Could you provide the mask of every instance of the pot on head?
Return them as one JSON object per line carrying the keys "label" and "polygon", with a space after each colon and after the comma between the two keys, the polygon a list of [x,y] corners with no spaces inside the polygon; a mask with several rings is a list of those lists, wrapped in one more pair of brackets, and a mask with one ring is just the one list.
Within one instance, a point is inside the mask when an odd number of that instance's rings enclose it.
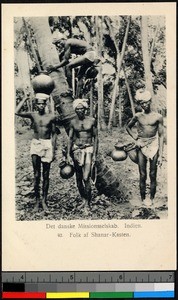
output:
{"label": "pot on head", "polygon": [[44,74],[41,74],[37,76],[32,80],[32,85],[35,93],[43,93],[49,95],[50,95],[53,90],[55,86],[53,79],[49,76]]}

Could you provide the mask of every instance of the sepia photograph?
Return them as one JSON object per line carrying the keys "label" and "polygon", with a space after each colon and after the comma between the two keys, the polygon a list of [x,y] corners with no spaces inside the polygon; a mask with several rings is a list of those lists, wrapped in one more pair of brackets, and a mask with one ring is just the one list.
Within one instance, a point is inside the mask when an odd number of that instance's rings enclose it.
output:
{"label": "sepia photograph", "polygon": [[173,3],[154,3],[101,3],[15,4],[3,5],[2,34],[3,55],[2,60],[2,173],[2,242],[3,248],[2,267],[4,271],[99,271],[174,270],[176,266],[176,98],[176,9]]}
{"label": "sepia photograph", "polygon": [[14,17],[14,50],[15,130],[15,212],[17,221],[52,220],[77,220],[166,219],[169,213],[167,189],[167,70],[166,49],[166,20],[164,15],[84,15],[31,17]]}

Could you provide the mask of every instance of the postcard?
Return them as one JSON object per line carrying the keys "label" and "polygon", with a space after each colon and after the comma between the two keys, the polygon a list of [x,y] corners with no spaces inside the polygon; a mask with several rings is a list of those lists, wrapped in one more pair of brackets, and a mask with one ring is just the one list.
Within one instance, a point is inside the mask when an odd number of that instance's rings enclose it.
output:
{"label": "postcard", "polygon": [[2,182],[3,186],[2,201],[2,271],[78,271],[161,270],[175,270],[176,266],[176,35],[176,3],[146,3],[118,3],[2,4],[2,43],[3,47],[2,70]]}

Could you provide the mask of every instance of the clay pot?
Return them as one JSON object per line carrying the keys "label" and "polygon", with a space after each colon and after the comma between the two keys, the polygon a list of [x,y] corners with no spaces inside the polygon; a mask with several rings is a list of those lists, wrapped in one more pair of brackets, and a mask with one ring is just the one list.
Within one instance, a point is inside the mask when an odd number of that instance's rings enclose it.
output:
{"label": "clay pot", "polygon": [[44,74],[41,74],[37,76],[32,80],[32,85],[35,93],[46,93],[44,94],[50,95],[53,90],[55,86],[53,79],[49,76]]}
{"label": "clay pot", "polygon": [[98,70],[96,68],[92,67],[91,67],[87,69],[86,74],[86,78],[90,78],[91,79],[96,77],[98,73]]}
{"label": "clay pot", "polygon": [[134,150],[128,151],[128,155],[131,160],[135,163],[138,164],[138,151],[136,149],[132,149]]}
{"label": "clay pot", "polygon": [[127,152],[126,152],[123,150],[114,149],[111,153],[111,156],[114,161],[122,161],[126,159],[127,157]]}
{"label": "clay pot", "polygon": [[116,150],[124,150],[125,145],[121,142],[119,140],[114,146]]}
{"label": "clay pot", "polygon": [[74,174],[74,169],[73,165],[66,164],[66,162],[64,162],[59,165],[60,169],[60,175],[63,179],[67,179],[71,178]]}

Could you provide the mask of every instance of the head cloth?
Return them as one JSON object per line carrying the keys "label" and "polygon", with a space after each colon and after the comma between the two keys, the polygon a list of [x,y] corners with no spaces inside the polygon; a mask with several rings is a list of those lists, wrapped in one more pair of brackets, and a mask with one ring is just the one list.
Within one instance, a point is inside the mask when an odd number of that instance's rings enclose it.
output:
{"label": "head cloth", "polygon": [[38,101],[38,99],[41,100],[47,100],[50,96],[48,94],[42,93],[37,93],[35,97]]}
{"label": "head cloth", "polygon": [[76,109],[78,105],[82,105],[83,107],[87,109],[88,107],[88,102],[87,104],[88,100],[89,99],[76,99],[73,101],[73,105],[74,111]]}
{"label": "head cloth", "polygon": [[135,97],[135,98],[139,103],[139,101],[143,101],[147,102],[147,101],[151,100],[151,93],[147,90],[146,90],[141,89],[137,90]]}

